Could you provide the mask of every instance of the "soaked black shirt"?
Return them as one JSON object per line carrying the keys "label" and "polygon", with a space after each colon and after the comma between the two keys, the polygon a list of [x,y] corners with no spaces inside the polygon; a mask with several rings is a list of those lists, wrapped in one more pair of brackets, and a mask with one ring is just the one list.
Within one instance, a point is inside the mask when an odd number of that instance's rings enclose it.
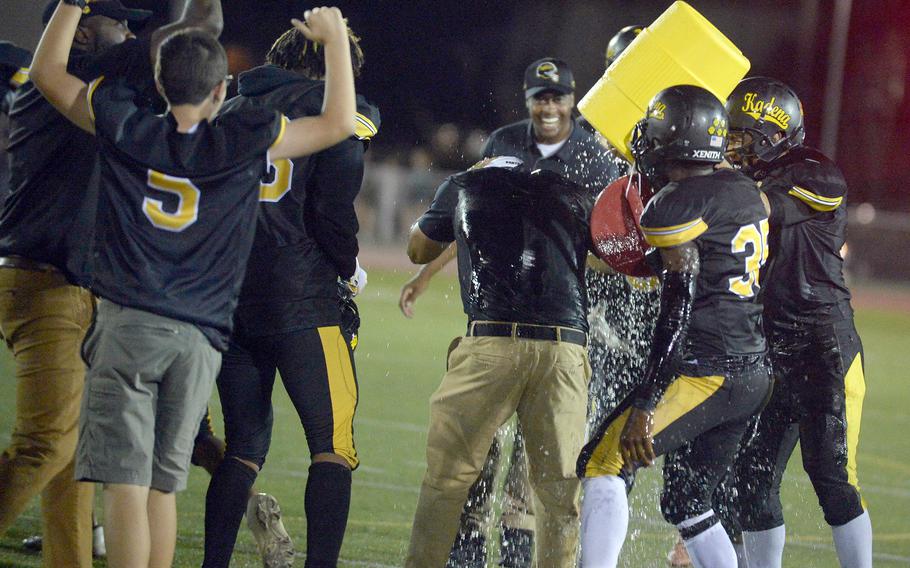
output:
{"label": "soaked black shirt", "polygon": [[92,289],[102,297],[120,304],[198,325],[217,349],[225,350],[254,234],[260,181],[269,168],[267,151],[284,134],[285,120],[278,112],[255,108],[222,116],[216,123],[200,122],[191,133],[179,133],[172,114],[161,116],[134,104],[135,93],[122,82],[98,80],[91,84],[89,97],[100,148],[101,172],[95,276]]}
{"label": "soaked black shirt", "polygon": [[549,158],[543,158],[534,139],[532,122],[529,118],[497,129],[491,134],[482,151],[483,157],[502,156],[513,156],[522,160],[529,171],[540,168],[552,170],[573,182],[583,186],[596,195],[612,181],[621,175],[616,163],[612,160],[610,155],[597,140],[595,136],[574,122],[570,136],[559,150]]}
{"label": "soaked black shirt", "polygon": [[762,307],[758,300],[760,268],[767,258],[768,219],[763,202],[753,180],[734,170],[722,169],[708,175],[691,177],[667,185],[650,200],[642,215],[641,228],[649,244],[661,248],[670,248],[692,241],[698,248],[700,265],[686,350],[689,357],[708,356],[747,355],[765,352],[765,342],[761,327]]}
{"label": "soaked black shirt", "polygon": [[587,298],[584,283],[586,257],[592,246],[590,240],[589,219],[594,200],[588,190],[544,169],[534,173],[498,168],[486,168],[458,174],[447,179],[439,188],[430,208],[418,221],[421,231],[429,238],[439,242],[457,242],[460,284],[464,310],[470,320],[501,321],[563,326],[587,331]]}
{"label": "soaked black shirt", "polygon": [[[238,332],[248,335],[270,335],[340,323],[337,277],[349,278],[354,274],[358,249],[357,234],[359,227],[354,205],[363,179],[365,145],[379,131],[379,110],[358,94],[355,135],[324,151],[298,159],[277,161],[261,186],[256,235],[235,317]],[[321,114],[324,95],[324,83],[268,64],[240,75],[239,96],[226,103],[222,116],[246,109],[274,109],[291,119]]]}
{"label": "soaked black shirt", "polygon": [[[17,255],[53,265],[64,271],[73,283],[86,284],[97,201],[97,143],[94,137],[68,121],[47,102],[32,82],[27,82],[17,91],[10,113],[10,194],[0,214],[0,256]],[[71,53],[68,71],[87,82],[103,74],[112,77],[126,77],[130,84],[145,88],[152,79],[149,42],[145,40],[130,40],[95,55],[75,50]]]}
{"label": "soaked black shirt", "polygon": [[806,323],[815,324],[828,324],[852,317],[851,297],[843,276],[843,258],[840,251],[844,244],[847,224],[846,198],[847,186],[841,172],[833,162],[815,149],[800,147],[790,151],[758,174],[762,189],[771,203],[771,258],[762,273],[764,312],[768,325],[790,327]]}

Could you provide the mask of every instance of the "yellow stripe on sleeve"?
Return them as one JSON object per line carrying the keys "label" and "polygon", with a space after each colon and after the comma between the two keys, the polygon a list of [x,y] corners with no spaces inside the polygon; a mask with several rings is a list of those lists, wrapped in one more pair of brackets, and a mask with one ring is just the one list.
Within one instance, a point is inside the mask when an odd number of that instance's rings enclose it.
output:
{"label": "yellow stripe on sleeve", "polygon": [[369,140],[378,133],[378,129],[370,119],[361,113],[356,113],[355,118],[356,125],[355,136],[360,140]]}
{"label": "yellow stripe on sleeve", "polygon": [[289,121],[286,115],[281,115],[281,123],[279,133],[277,134],[275,139],[269,148],[270,150],[276,147],[283,139],[286,132]]}
{"label": "yellow stripe on sleeve", "polygon": [[87,92],[87,98],[89,114],[91,119],[94,124],[95,121],[95,113],[93,107],[93,97],[95,92],[104,80],[105,76],[101,76],[96,79],[90,83]]}
{"label": "yellow stripe on sleeve", "polygon": [[28,81],[29,77],[29,68],[21,68],[11,77],[10,82],[13,86],[17,88],[24,84]]}
{"label": "yellow stripe on sleeve", "polygon": [[826,212],[835,210],[843,202],[843,196],[834,198],[830,198],[819,195],[799,186],[794,185],[788,193],[807,204],[811,208],[818,211]]}
{"label": "yellow stripe on sleeve", "polygon": [[706,231],[708,226],[701,217],[682,224],[668,227],[640,227],[643,233],[647,242],[651,245],[660,248],[666,248],[676,246],[693,240]]}

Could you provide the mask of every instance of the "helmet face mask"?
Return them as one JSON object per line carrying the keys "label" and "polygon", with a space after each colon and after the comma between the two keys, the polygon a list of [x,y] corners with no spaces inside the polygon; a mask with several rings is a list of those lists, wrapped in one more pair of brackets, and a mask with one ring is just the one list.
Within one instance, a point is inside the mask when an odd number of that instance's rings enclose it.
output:
{"label": "helmet face mask", "polygon": [[712,166],[723,161],[727,142],[727,129],[728,119],[722,103],[706,89],[690,85],[680,85],[663,90],[651,100],[645,118],[639,121],[634,128],[630,148],[637,170],[646,177],[656,192],[668,182],[667,172],[671,166]]}
{"label": "helmet face mask", "polygon": [[775,160],[792,148],[801,145],[805,135],[802,105],[796,94],[786,85],[776,80],[763,77],[752,77],[740,82],[728,98],[726,108],[730,116],[730,130],[736,133],[728,157],[734,165],[749,173]]}

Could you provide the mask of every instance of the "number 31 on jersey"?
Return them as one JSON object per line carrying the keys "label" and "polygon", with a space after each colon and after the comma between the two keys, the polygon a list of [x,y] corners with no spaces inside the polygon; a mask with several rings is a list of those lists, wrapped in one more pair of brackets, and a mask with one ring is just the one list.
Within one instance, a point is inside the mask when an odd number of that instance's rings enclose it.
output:
{"label": "number 31 on jersey", "polygon": [[749,253],[745,260],[745,274],[741,277],[729,277],[729,291],[742,298],[753,298],[760,288],[759,277],[760,270],[767,260],[769,251],[767,246],[769,227],[768,219],[763,219],[756,224],[744,225],[737,232],[731,242],[731,249],[734,254]]}

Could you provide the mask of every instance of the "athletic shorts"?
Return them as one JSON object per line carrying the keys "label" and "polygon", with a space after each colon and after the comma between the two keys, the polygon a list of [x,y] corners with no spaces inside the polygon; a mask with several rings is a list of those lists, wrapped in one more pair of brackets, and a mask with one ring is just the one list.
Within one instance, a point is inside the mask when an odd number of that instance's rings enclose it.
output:
{"label": "athletic shorts", "polygon": [[222,357],[197,327],[189,323],[126,307],[102,299],[98,305],[95,321],[83,344],[83,356],[88,366],[80,419],[75,474],[78,480],[146,486],[165,493],[185,489],[195,435],[212,391],[212,387]]}

